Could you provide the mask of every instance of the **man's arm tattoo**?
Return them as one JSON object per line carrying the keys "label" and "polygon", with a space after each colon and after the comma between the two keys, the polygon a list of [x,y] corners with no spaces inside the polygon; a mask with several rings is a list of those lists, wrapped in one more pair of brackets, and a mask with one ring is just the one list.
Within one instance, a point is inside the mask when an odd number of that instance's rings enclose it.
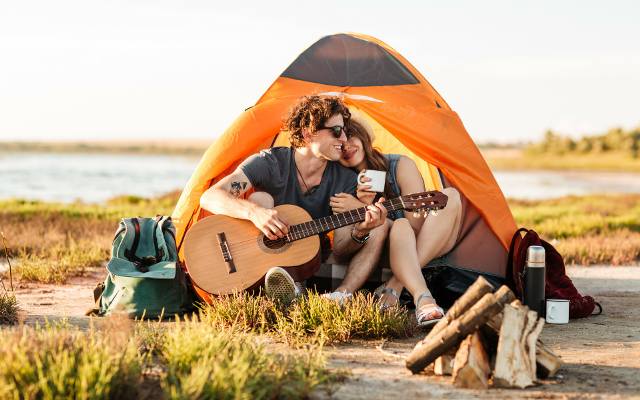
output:
{"label": "man's arm tattoo", "polygon": [[247,182],[243,181],[235,181],[231,183],[231,188],[230,193],[235,197],[240,197],[246,188],[247,186]]}

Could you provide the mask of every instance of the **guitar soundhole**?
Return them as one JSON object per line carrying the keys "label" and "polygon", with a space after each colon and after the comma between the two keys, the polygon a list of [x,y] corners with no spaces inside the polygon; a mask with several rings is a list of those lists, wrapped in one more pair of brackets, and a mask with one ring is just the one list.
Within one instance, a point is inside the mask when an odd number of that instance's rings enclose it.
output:
{"label": "guitar soundhole", "polygon": [[271,250],[278,250],[283,248],[284,247],[288,244],[285,240],[286,239],[279,238],[275,240],[272,240],[266,237],[267,236],[262,236],[262,241],[265,247]]}

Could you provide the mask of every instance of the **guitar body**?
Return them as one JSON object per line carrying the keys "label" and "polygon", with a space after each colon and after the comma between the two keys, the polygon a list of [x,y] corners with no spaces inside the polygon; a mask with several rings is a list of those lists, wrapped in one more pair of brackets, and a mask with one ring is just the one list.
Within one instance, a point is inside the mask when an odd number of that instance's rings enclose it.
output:
{"label": "guitar body", "polygon": [[[188,271],[195,285],[208,294],[221,295],[243,290],[252,286],[262,279],[269,269],[276,266],[293,267],[308,263],[318,254],[320,247],[319,237],[316,235],[286,243],[278,248],[271,248],[264,244],[264,235],[250,221],[228,217],[223,215],[212,215],[197,222],[186,233],[184,244],[184,255]],[[280,217],[290,225],[311,221],[310,215],[302,208],[292,205],[283,205],[275,207]],[[224,234],[222,245],[219,234]],[[225,261],[225,249],[229,250]],[[310,276],[298,276],[299,280]],[[233,260],[228,262],[229,256]]]}

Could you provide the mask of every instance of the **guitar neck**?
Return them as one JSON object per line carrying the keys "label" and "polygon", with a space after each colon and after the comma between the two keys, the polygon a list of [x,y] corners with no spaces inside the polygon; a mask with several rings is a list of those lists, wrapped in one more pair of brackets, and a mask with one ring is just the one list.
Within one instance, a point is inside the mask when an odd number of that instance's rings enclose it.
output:
{"label": "guitar neck", "polygon": [[[363,207],[337,214],[332,215],[305,222],[300,224],[293,225],[289,227],[289,232],[286,237],[287,242],[291,242],[340,228],[349,225],[364,221],[366,213],[367,207]],[[389,212],[405,209],[401,196],[390,200],[385,201],[382,203]]]}

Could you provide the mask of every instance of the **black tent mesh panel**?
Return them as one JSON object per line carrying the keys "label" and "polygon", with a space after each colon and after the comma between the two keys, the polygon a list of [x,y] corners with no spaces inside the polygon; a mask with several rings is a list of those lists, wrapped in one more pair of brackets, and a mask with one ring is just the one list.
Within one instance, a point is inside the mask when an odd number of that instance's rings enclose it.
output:
{"label": "black tent mesh panel", "polygon": [[339,34],[322,38],[305,51],[285,70],[281,76],[289,78],[335,86],[380,86],[414,84],[419,83],[418,79],[396,58],[379,45],[344,34]]}

